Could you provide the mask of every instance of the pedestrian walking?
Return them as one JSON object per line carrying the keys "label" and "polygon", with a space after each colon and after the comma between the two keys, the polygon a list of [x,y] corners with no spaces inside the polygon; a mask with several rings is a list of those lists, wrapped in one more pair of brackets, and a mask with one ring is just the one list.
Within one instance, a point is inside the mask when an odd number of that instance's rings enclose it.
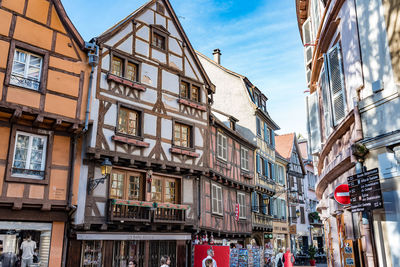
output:
{"label": "pedestrian walking", "polygon": [[293,255],[290,250],[290,248],[287,248],[287,250],[285,254],[283,255],[283,259],[284,267],[293,267],[294,265],[295,259]]}
{"label": "pedestrian walking", "polygon": [[283,262],[283,258],[284,254],[283,253],[283,249],[280,249],[276,256],[275,257],[274,266],[277,267],[282,267],[284,266]]}
{"label": "pedestrian walking", "polygon": [[159,267],[169,267],[171,262],[170,257],[168,256],[162,256],[160,262],[161,260],[161,266]]}

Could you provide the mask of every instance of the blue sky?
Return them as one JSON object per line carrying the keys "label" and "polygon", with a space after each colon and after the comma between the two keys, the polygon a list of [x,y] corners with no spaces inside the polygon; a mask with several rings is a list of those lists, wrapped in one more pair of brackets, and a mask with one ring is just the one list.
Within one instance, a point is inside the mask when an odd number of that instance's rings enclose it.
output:
{"label": "blue sky", "polygon": [[[306,88],[303,59],[303,50],[298,29],[295,8],[295,0],[170,0],[194,48],[207,56],[212,57],[212,52],[216,47],[222,50],[221,62],[224,67],[246,76],[268,97],[267,108],[269,113],[273,119],[281,128],[280,133],[296,132],[306,135],[305,94],[303,93]],[[97,36],[142,5],[146,0],[62,0],[67,13],[85,40],[89,40],[93,37]]]}

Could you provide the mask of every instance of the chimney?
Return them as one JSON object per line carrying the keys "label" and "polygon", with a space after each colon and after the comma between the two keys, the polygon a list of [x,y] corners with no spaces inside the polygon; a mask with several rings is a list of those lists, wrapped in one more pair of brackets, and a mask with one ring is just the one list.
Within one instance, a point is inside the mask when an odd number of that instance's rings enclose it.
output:
{"label": "chimney", "polygon": [[216,48],[218,49],[214,49],[213,53],[214,59],[215,62],[219,64],[220,64],[221,54],[221,53],[220,49]]}

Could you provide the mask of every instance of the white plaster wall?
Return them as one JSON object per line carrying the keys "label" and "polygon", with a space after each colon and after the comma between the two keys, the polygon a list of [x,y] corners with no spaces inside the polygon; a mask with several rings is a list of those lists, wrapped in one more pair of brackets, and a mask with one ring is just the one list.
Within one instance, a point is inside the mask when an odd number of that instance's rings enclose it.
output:
{"label": "white plaster wall", "polygon": [[[143,154],[144,156],[148,156],[152,149],[153,149],[156,142],[156,141],[151,139],[145,138],[144,141],[145,142],[149,143],[149,147],[148,148],[144,148],[143,150]],[[153,154],[153,158],[155,157]]]}
{"label": "white plaster wall", "polygon": [[144,13],[137,17],[137,20],[145,23],[149,25],[152,24],[154,24],[154,12],[150,10],[145,11]]}
{"label": "white plaster wall", "polygon": [[161,121],[162,126],[161,133],[161,137],[168,140],[172,140],[172,122],[171,120],[162,118]]}
{"label": "white plaster wall", "polygon": [[164,52],[160,52],[160,51],[156,49],[152,49],[152,57],[153,59],[162,63],[166,64],[166,53]]}
{"label": "white plaster wall", "polygon": [[111,38],[107,41],[105,43],[106,45],[113,46],[124,37],[133,31],[133,27],[132,23],[128,23],[126,27],[116,34]]}
{"label": "white plaster wall", "polygon": [[[108,180],[107,179],[103,182],[105,183],[100,183],[92,192],[91,194],[95,197],[107,197]],[[94,174],[94,178],[102,177],[101,169],[99,167],[95,167]]]}
{"label": "white plaster wall", "polygon": [[193,79],[197,80],[197,78],[194,73],[194,72],[189,63],[187,58],[185,56],[184,60],[185,76],[189,77]]}
{"label": "white plaster wall", "polygon": [[157,91],[152,89],[147,89],[146,92],[142,93],[141,94],[141,100],[152,103],[152,104],[156,103],[157,97]]}
{"label": "white plaster wall", "polygon": [[193,196],[193,180],[191,179],[185,179],[181,180],[183,181],[183,197],[182,202],[186,204],[192,204],[194,203]]}
{"label": "white plaster wall", "polygon": [[357,29],[356,11],[353,1],[346,1],[342,7],[338,15],[341,19],[339,29],[341,36],[341,42],[343,62],[343,70],[345,75],[346,100],[348,111],[353,109],[353,99],[357,97],[356,90],[360,88],[363,85],[362,74],[361,57],[359,51],[359,43]]}
{"label": "white plaster wall", "polygon": [[[142,67],[142,80],[141,78],[142,83],[143,83],[156,87],[157,85],[158,71],[157,67],[155,67],[145,63],[143,63],[141,67]],[[150,81],[147,80],[151,79],[150,80]],[[148,77],[145,77],[146,76]]]}
{"label": "white plaster wall", "polygon": [[195,146],[204,147],[205,145],[205,141],[202,136],[199,128],[195,127]]}
{"label": "white plaster wall", "polygon": [[[362,57],[365,87],[360,93],[362,101],[359,104],[363,128],[364,138],[377,136],[400,129],[400,117],[392,114],[397,114],[400,109],[400,103],[398,89],[395,83],[387,37],[385,19],[384,20],[382,2],[378,0],[356,0]],[[372,93],[372,83],[378,80],[383,81],[384,90],[376,93]]]}
{"label": "white plaster wall", "polygon": [[136,31],[136,36],[143,38],[145,40],[149,41],[150,34],[149,31],[149,27],[145,25],[144,26],[140,28],[140,29]]}
{"label": "white plaster wall", "polygon": [[168,161],[171,161],[171,153],[169,151],[170,147],[171,149],[171,144],[165,143],[166,142],[161,142],[162,149],[164,150],[166,156]]}
{"label": "white plaster wall", "polygon": [[172,20],[170,19],[168,19],[168,31],[169,31],[171,36],[175,37],[180,40],[182,40],[179,33],[178,32]]}
{"label": "white plaster wall", "polygon": [[182,55],[182,50],[179,44],[178,45],[178,41],[174,38],[169,38],[169,50],[170,50],[176,54],[181,55]]}
{"label": "white plaster wall", "polygon": [[362,93],[362,97],[364,98],[372,94],[372,83],[377,80],[383,80],[385,89],[383,90],[395,90],[394,83],[393,74],[389,51],[387,39],[386,28],[383,12],[382,1],[378,0],[356,0],[361,49],[362,55],[364,75],[365,88]]}
{"label": "white plaster wall", "polygon": [[182,71],[183,69],[182,62],[182,58],[176,56],[172,54],[169,54],[169,65],[173,67],[177,68]]}
{"label": "white plaster wall", "polygon": [[107,90],[109,89],[109,85],[107,79],[107,75],[105,73],[101,73],[100,82],[100,88]]}
{"label": "white plaster wall", "polygon": [[157,13],[156,14],[156,24],[161,25],[166,28],[167,27],[166,18]]}
{"label": "white plaster wall", "polygon": [[149,56],[149,44],[143,41],[136,38],[136,42],[135,49],[136,53],[142,54],[143,55],[147,57]]}
{"label": "white plaster wall", "polygon": [[[78,194],[76,215],[75,214],[74,223],[78,225],[79,225],[84,223],[85,211],[86,202],[87,190],[88,167],[87,165],[81,164],[80,174],[79,179]],[[82,160],[84,157],[84,150],[82,150]]]}
{"label": "white plaster wall", "polygon": [[190,63],[191,67],[192,66],[195,73],[195,76],[199,78],[196,78],[202,82],[203,82],[203,80],[199,71],[196,64],[195,63],[193,58],[189,52],[189,51],[186,47],[184,50],[186,57],[186,58]]}
{"label": "white plaster wall", "polygon": [[177,94],[179,94],[179,77],[175,74],[173,74],[165,70],[163,70],[162,73],[162,89]]}
{"label": "white plaster wall", "polygon": [[149,135],[156,136],[156,125],[157,117],[153,115],[145,113],[144,114],[144,118],[143,118],[145,123],[143,124],[144,126],[144,133],[145,135]]}
{"label": "white plaster wall", "polygon": [[[256,143],[256,121],[254,113],[255,111],[255,105],[252,103],[246,88],[240,77],[230,74],[211,63],[201,56],[197,56],[212,82],[216,87],[216,91],[214,95],[214,102],[212,107],[231,115],[239,119],[238,126],[246,128],[243,134],[246,138]],[[235,106],[231,104],[235,102]]]}
{"label": "white plaster wall", "polygon": [[109,54],[104,56],[103,55],[101,65],[102,69],[109,71],[110,69],[110,58]]}
{"label": "white plaster wall", "polygon": [[130,37],[117,47],[120,50],[130,54],[132,53],[132,48],[133,38],[131,35]]}
{"label": "white plaster wall", "polygon": [[179,111],[179,103],[177,101],[177,97],[165,94],[163,94],[162,99],[163,103],[165,106],[165,108],[174,110],[175,111]]}
{"label": "white plaster wall", "polygon": [[[103,128],[103,133],[106,140],[109,146],[109,148],[111,151],[114,150],[115,147],[114,142],[111,137],[115,135],[115,132],[107,129]],[[103,149],[106,149],[104,146]]]}
{"label": "white plaster wall", "polygon": [[113,103],[107,112],[104,118],[104,123],[108,125],[115,126],[116,126],[117,114],[117,105]]}

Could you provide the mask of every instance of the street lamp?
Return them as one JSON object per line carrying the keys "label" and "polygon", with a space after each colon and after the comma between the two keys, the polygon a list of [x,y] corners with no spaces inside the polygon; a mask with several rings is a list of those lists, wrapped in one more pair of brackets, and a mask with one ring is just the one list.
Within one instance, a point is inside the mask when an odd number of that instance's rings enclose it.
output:
{"label": "street lamp", "polygon": [[88,187],[88,191],[89,193],[91,192],[101,183],[103,184],[106,179],[108,178],[111,173],[112,169],[112,164],[109,160],[108,158],[105,158],[103,162],[101,164],[101,172],[103,176],[103,177],[95,179],[93,178],[89,179]]}
{"label": "street lamp", "polygon": [[297,209],[296,212],[296,216],[299,217],[300,217],[301,214],[300,210]]}

